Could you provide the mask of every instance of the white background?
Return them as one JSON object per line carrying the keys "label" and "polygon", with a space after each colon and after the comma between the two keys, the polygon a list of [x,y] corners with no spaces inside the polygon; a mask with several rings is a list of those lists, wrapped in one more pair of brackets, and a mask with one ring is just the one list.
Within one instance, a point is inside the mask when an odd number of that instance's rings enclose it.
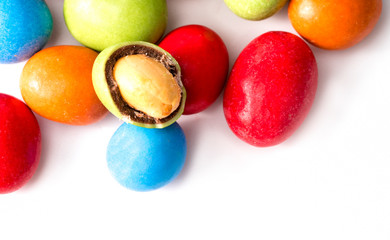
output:
{"label": "white background", "polygon": [[[285,142],[272,148],[255,148],[239,140],[229,129],[224,119],[221,97],[207,110],[199,114],[181,117],[178,122],[184,130],[188,141],[188,157],[183,170],[175,181],[163,188],[152,192],[140,193],[125,189],[112,178],[106,165],[105,154],[108,141],[121,122],[111,115],[97,123],[81,127],[60,124],[37,116],[43,137],[41,162],[36,173],[29,183],[16,192],[0,196],[0,240],[17,239],[256,239],[277,240],[296,239],[303,240],[390,239],[390,149],[389,144],[390,124],[390,1],[384,0],[382,16],[374,31],[361,43],[349,49],[340,51],[325,51],[311,46],[318,62],[319,72],[319,86],[313,107],[303,125]],[[255,22],[242,19],[231,13],[221,0],[168,0],[169,16],[167,32],[177,27],[188,24],[201,24],[211,28],[221,36],[228,47],[231,65],[244,47],[257,36],[270,30],[282,30],[295,33],[288,19],[286,7],[269,19]],[[46,47],[65,44],[80,45],[69,33],[63,21],[62,10],[63,0],[47,0],[54,19],[54,32]],[[0,91],[21,98],[18,82],[24,63],[0,66]]]}

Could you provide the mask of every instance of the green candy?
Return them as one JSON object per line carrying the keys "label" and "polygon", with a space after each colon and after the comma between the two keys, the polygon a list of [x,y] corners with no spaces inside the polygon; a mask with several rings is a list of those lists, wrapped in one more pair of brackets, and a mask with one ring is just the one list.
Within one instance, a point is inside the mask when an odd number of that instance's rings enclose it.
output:
{"label": "green candy", "polygon": [[158,41],[163,34],[165,30],[167,22],[167,8],[165,0],[64,0],[64,16],[67,27],[73,36],[81,43],[86,46],[95,50],[100,51],[112,45],[127,41],[144,41],[154,43]]}
{"label": "green candy", "polygon": [[250,20],[261,20],[269,17],[273,15],[283,7],[287,2],[287,0],[224,0],[226,4],[230,9],[232,11],[237,15],[242,18]]}
{"label": "green candy", "polygon": [[[148,128],[164,128],[174,123],[183,114],[186,97],[186,91],[181,81],[181,70],[179,65],[175,59],[167,52],[154,44],[140,41],[120,43],[107,48],[99,54],[94,63],[92,73],[93,86],[98,97],[106,108],[114,115],[125,122],[138,126]],[[159,104],[159,99],[164,99],[163,94],[173,90],[178,90],[179,101],[177,107],[172,109],[170,113],[163,117],[157,117],[151,114],[149,110],[161,110],[162,105]],[[156,70],[155,65],[163,68],[174,83],[167,85],[167,82],[159,81],[167,77]],[[134,65],[128,65],[127,59],[131,56],[137,56],[134,61],[138,62]],[[152,68],[145,62],[145,58],[150,60],[154,63]],[[147,101],[148,108],[138,108]],[[121,80],[120,76],[126,76],[125,80]],[[124,68],[119,67],[120,63],[124,64]],[[119,73],[125,69],[125,75]],[[130,98],[126,96],[134,96],[133,92],[136,97]],[[172,85],[176,85],[176,88],[171,88]],[[153,73],[158,72],[157,76]]]}

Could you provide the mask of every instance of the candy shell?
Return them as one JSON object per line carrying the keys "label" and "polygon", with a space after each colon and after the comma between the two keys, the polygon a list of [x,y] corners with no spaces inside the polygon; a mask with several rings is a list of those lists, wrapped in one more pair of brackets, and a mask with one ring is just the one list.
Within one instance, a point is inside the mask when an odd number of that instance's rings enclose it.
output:
{"label": "candy shell", "polygon": [[52,16],[48,7],[44,0],[2,0],[0,3],[0,63],[14,63],[23,61],[29,58],[46,44],[50,37],[52,32],[53,26]]}
{"label": "candy shell", "polygon": [[223,104],[225,117],[230,128],[240,139],[252,145],[259,147],[273,146],[284,141],[294,133],[306,117],[313,103],[316,91],[318,74],[316,60],[310,48],[302,39],[291,33],[275,31],[266,33],[258,37],[248,44],[239,56],[234,65],[225,90]]}
{"label": "candy shell", "polygon": [[287,0],[224,0],[226,5],[228,6],[230,10],[234,12],[239,17],[249,20],[262,20],[272,16],[282,8],[287,2]]}
{"label": "candy shell", "polygon": [[122,42],[131,41],[145,41],[154,43],[158,41],[164,32],[167,24],[167,8],[165,0],[64,0],[64,18],[67,26],[71,34],[82,44],[90,48],[100,51],[108,47]]}
{"label": "candy shell", "polygon": [[17,190],[27,183],[31,178],[35,172],[39,163],[41,151],[41,132],[36,118],[29,108],[20,100],[8,95],[0,93],[0,193],[9,193]]}
{"label": "candy shell", "polygon": [[382,0],[329,0],[325,1],[321,0],[292,0],[289,5],[288,12],[289,18],[293,26],[298,33],[309,42],[314,45],[321,48],[331,50],[343,49],[351,47],[358,43],[371,33],[379,19],[382,9]]}
{"label": "candy shell", "polygon": [[204,26],[198,25],[186,25],[174,30],[164,37],[159,46],[169,52],[178,62],[181,68],[182,74],[182,81],[187,93],[187,97],[184,110],[184,114],[194,114],[202,111],[206,109],[213,103],[214,103],[222,91],[226,80],[229,68],[229,58],[227,49],[223,41],[216,32]]}
{"label": "candy shell", "polygon": [[26,103],[33,111],[46,118],[57,122],[74,125],[85,125],[93,123],[103,118],[108,112],[98,98],[94,90],[92,82],[92,70],[93,64],[98,54],[94,51],[88,48],[80,46],[55,46],[40,51],[31,58],[29,60],[24,67],[20,79],[20,87],[22,96]]}
{"label": "candy shell", "polygon": [[114,134],[109,143],[107,151],[107,161],[109,170],[115,179],[123,186],[129,189],[137,191],[148,191],[157,189],[163,187],[177,177],[181,170],[184,164],[186,156],[186,149],[187,149],[185,136],[180,126],[176,123],[162,129],[150,129],[136,126],[131,124],[123,123]]}

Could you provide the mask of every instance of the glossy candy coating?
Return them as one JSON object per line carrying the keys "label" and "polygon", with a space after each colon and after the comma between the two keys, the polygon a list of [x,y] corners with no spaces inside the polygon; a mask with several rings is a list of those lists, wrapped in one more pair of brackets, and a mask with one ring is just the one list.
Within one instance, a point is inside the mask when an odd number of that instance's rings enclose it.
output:
{"label": "glossy candy coating", "polygon": [[289,5],[288,12],[291,23],[297,32],[304,38],[312,44],[318,47],[331,50],[348,48],[356,44],[362,40],[372,31],[380,17],[382,8],[382,0],[329,0],[325,1],[321,0],[292,0]]}
{"label": "glossy candy coating", "polygon": [[169,52],[178,62],[181,68],[182,74],[182,81],[187,93],[187,99],[183,114],[192,114],[200,112],[204,110],[212,104],[217,99],[223,88],[226,80],[229,68],[229,58],[227,49],[222,39],[213,31],[206,27],[198,25],[187,25],[174,30],[164,37],[159,46]]}
{"label": "glossy candy coating", "polygon": [[145,41],[154,43],[159,40],[165,30],[167,22],[167,8],[165,0],[64,0],[64,16],[67,27],[73,36],[82,44],[95,50],[100,51],[112,45],[128,41]]}
{"label": "glossy candy coating", "polygon": [[107,150],[107,161],[108,167],[112,175],[120,184],[129,189],[137,191],[148,191],[160,188],[172,181],[180,172],[184,164],[186,156],[186,141],[185,136],[180,126],[176,123],[162,129],[151,129],[139,127],[131,124],[123,123],[114,134],[109,143]]}
{"label": "glossy candy coating", "polygon": [[94,51],[85,47],[79,46],[56,46],[42,50],[36,54],[27,62],[22,71],[20,82],[20,87],[22,96],[26,103],[33,111],[46,118],[55,121],[67,124],[76,125],[86,125],[98,121],[106,115],[107,111],[98,98],[93,88],[92,79],[92,68],[94,61],[98,54]]}
{"label": "glossy candy coating", "polygon": [[42,48],[47,42],[51,36],[53,25],[52,17],[49,9],[44,0],[2,0],[0,3],[0,63],[14,63],[23,61],[27,59]]}
{"label": "glossy candy coating", "polygon": [[273,15],[277,12],[286,4],[287,0],[224,0],[226,5],[228,6],[230,10],[240,17],[249,20],[262,20],[267,18]]}
{"label": "glossy candy coating", "polygon": [[5,193],[9,193],[17,190],[28,182],[35,172],[39,163],[41,150],[41,132],[37,121],[34,115],[28,107],[20,100],[8,95],[0,93],[0,194]]}
{"label": "glossy candy coating", "polygon": [[228,125],[237,136],[244,141],[255,146],[264,147],[279,144],[288,138],[301,124],[308,113],[313,102],[317,86],[318,75],[316,61],[312,52],[304,41],[291,33],[283,32],[268,32],[254,39],[240,54],[234,65],[225,90],[223,104],[224,112]]}

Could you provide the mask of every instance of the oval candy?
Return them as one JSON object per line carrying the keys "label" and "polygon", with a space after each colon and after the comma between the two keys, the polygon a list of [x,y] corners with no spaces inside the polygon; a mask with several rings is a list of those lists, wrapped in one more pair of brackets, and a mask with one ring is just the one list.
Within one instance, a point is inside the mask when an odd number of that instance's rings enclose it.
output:
{"label": "oval candy", "polygon": [[0,194],[13,192],[19,189],[29,181],[35,172],[39,163],[41,151],[41,134],[38,122],[34,115],[31,111],[23,102],[16,98],[5,94],[0,93]]}
{"label": "oval candy", "polygon": [[342,1],[336,0],[329,0],[325,1],[319,0],[292,0],[289,5],[288,12],[289,18],[295,30],[304,38],[309,42],[314,45],[321,48],[331,50],[344,49],[353,46],[364,39],[372,31],[379,19],[382,9],[382,0],[346,0]]}
{"label": "oval candy", "polygon": [[186,25],[171,31],[161,42],[159,46],[169,52],[178,62],[180,66],[182,74],[182,81],[187,93],[187,98],[183,114],[193,114],[198,113],[206,109],[213,103],[214,103],[222,91],[226,80],[229,68],[229,58],[227,49],[223,41],[217,33],[207,27],[199,25]]}
{"label": "oval candy", "polygon": [[185,161],[187,149],[186,139],[184,133],[177,122],[163,129],[152,129],[140,127],[127,123],[123,123],[114,134],[109,143],[107,150],[107,161],[108,167],[112,175],[122,186],[135,191],[151,191],[163,187],[177,177],[181,170]]}
{"label": "oval candy", "polygon": [[14,63],[23,61],[29,58],[46,44],[51,35],[53,27],[53,20],[49,9],[44,0],[2,0],[0,3],[0,63]]}
{"label": "oval candy", "polygon": [[240,139],[254,146],[263,147],[279,144],[288,138],[301,124],[307,115],[315,97],[318,74],[316,60],[311,50],[303,40],[295,35],[285,32],[275,31],[263,34],[255,39],[246,46],[237,59],[231,72],[224,95],[223,104],[225,117],[230,128]]}
{"label": "oval candy", "polygon": [[22,96],[27,105],[36,113],[50,120],[66,124],[77,125],[87,125],[98,121],[107,115],[107,111],[98,98],[94,90],[92,82],[92,66],[98,54],[94,51],[86,47],[78,46],[62,45],[64,46],[55,46],[41,50],[28,60],[23,69],[20,79],[20,88]]}
{"label": "oval candy", "polygon": [[224,0],[225,4],[229,7],[230,10],[240,17],[249,20],[262,20],[272,16],[282,8],[287,2],[287,0]]}

